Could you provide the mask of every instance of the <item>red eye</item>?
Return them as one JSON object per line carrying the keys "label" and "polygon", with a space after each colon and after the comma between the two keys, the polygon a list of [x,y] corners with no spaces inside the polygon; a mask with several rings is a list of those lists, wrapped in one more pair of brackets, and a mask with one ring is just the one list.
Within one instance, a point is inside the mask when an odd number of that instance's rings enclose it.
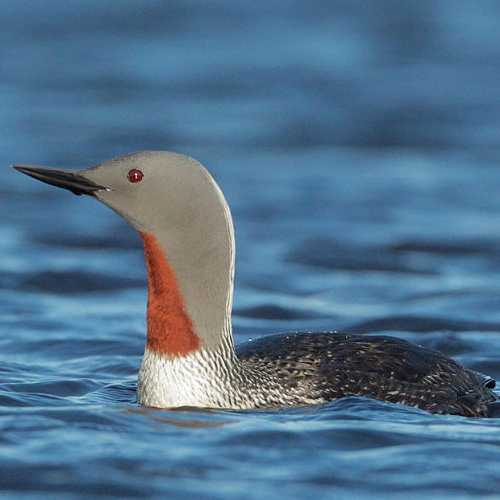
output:
{"label": "red eye", "polygon": [[137,169],[131,169],[128,173],[128,179],[131,183],[135,183],[141,181],[143,177],[143,173],[141,170]]}

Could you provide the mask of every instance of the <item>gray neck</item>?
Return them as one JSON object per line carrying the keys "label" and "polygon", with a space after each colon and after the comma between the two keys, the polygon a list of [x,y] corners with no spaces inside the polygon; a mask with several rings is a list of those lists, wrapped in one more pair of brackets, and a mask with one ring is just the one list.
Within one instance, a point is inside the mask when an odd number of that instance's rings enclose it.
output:
{"label": "gray neck", "polygon": [[[174,200],[170,200],[173,206],[185,205],[185,210],[177,212],[161,223],[161,227],[168,229],[156,233],[157,239],[164,251],[167,259],[176,276],[186,311],[192,321],[196,335],[200,338],[202,346],[210,351],[222,348],[233,350],[231,319],[233,292],[235,249],[233,225],[229,208],[220,190],[209,174],[203,169],[200,173],[206,176],[202,183],[203,189],[198,193],[191,187],[189,204]],[[209,181],[207,190],[207,177]]]}

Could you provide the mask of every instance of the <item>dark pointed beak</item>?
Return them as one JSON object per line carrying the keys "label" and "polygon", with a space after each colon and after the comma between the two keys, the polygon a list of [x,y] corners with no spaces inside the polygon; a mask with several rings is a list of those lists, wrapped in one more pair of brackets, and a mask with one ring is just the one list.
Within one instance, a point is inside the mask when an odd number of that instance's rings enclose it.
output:
{"label": "dark pointed beak", "polygon": [[99,185],[86,178],[78,172],[61,170],[42,167],[36,167],[24,165],[13,165],[13,168],[25,174],[48,184],[70,190],[72,192],[77,195],[85,194],[90,195],[94,195],[96,191],[108,189],[106,187]]}

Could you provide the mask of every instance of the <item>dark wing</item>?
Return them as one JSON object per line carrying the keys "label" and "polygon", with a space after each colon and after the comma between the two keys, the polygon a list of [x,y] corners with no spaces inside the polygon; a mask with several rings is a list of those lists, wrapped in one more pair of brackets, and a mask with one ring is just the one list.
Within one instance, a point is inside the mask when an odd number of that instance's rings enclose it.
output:
{"label": "dark wing", "polygon": [[438,352],[394,337],[354,335],[327,333],[295,333],[291,334],[274,335],[238,346],[237,353],[240,359],[267,366],[273,365],[279,378],[285,378],[295,387],[301,384],[317,394],[318,399],[328,401],[352,394],[421,408],[434,413],[450,413],[471,416],[482,416],[486,414],[486,404],[499,399],[490,389],[494,381],[490,378],[471,371]]}

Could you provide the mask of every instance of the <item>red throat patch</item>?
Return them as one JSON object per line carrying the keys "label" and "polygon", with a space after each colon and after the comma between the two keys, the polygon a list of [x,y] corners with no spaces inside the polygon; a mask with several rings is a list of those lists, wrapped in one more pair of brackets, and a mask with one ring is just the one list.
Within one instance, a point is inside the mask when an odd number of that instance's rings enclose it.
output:
{"label": "red throat patch", "polygon": [[155,236],[149,233],[140,232],[143,241],[148,274],[147,338],[146,347],[159,354],[167,354],[171,356],[185,356],[191,352],[198,349],[201,341],[195,333],[191,320],[185,310],[183,300],[176,277],[166,258],[164,253]]}

